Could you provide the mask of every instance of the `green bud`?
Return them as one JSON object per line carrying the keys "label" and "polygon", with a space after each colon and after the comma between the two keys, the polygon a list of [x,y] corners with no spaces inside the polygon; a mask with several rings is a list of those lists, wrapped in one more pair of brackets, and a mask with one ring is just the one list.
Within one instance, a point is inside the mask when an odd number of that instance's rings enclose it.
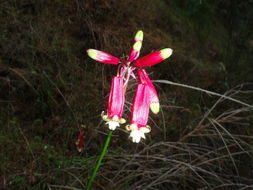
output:
{"label": "green bud", "polygon": [[91,58],[96,60],[97,56],[97,54],[96,50],[92,49],[88,49],[87,52],[88,56],[91,57]]}
{"label": "green bud", "polygon": [[135,37],[135,41],[142,41],[143,39],[143,31],[139,30],[136,34]]}
{"label": "green bud", "polygon": [[142,46],[142,42],[140,41],[138,41],[134,43],[133,48],[134,50],[139,51],[140,51],[140,50]]}

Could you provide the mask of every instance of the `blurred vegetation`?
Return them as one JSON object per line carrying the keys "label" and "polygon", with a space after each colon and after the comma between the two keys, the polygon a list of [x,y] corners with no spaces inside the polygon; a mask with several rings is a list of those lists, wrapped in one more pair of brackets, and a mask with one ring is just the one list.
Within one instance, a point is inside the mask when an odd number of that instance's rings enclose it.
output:
{"label": "blurred vegetation", "polygon": [[[195,86],[228,95],[252,105],[253,59],[253,0],[242,1],[236,0],[138,0],[39,0],[35,1],[27,0],[2,0],[0,4],[0,161],[0,189],[83,189],[105,139],[107,130],[100,120],[100,112],[106,109],[106,102],[111,78],[116,68],[93,61],[86,56],[85,49],[92,48],[103,50],[118,57],[128,54],[135,32],[141,28],[144,32],[144,42],[141,56],[155,50],[167,47],[174,49],[174,53],[171,58],[156,66],[149,69],[152,79],[164,79]],[[138,145],[131,143],[123,129],[115,132],[106,158],[97,178],[94,189],[237,189],[253,189],[252,173],[253,169],[252,154],[253,117],[250,110],[228,100],[224,101],[193,90],[156,83],[161,98],[162,112],[157,116],[151,116],[150,124],[153,130],[144,142]],[[85,127],[85,147],[82,153],[78,153],[75,144],[79,131],[83,129],[81,125]],[[129,117],[126,110],[125,118]]]}

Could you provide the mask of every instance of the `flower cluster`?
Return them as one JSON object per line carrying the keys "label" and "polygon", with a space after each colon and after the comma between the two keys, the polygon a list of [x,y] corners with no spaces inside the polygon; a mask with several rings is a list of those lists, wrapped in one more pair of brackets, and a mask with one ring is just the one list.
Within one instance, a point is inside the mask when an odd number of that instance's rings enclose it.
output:
{"label": "flower cluster", "polygon": [[[117,75],[112,78],[112,82],[110,92],[106,116],[103,111],[101,115],[104,121],[108,124],[110,130],[114,130],[122,124],[123,124],[127,121],[122,117],[125,99],[125,94],[130,77],[137,78],[138,78],[138,83],[135,95],[132,106],[131,119],[130,124],[126,126],[126,130],[130,131],[130,136],[135,143],[140,142],[141,138],[145,138],[145,133],[149,133],[151,129],[147,124],[149,115],[149,108],[156,115],[159,111],[159,101],[157,93],[155,88],[147,73],[143,67],[151,66],[159,63],[170,56],[172,53],[172,49],[168,48],[153,52],[139,59],[140,50],[142,45],[143,37],[143,31],[138,31],[135,36],[133,45],[129,54],[126,58],[122,60],[107,53],[98,50],[92,49],[87,50],[88,55],[94,60],[108,64],[118,65]],[[135,75],[135,71],[137,71],[137,77]]]}

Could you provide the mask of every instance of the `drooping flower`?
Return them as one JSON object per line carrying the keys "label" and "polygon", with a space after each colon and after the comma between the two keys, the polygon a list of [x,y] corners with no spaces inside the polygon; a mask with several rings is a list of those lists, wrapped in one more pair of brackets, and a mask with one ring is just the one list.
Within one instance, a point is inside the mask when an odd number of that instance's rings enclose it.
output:
{"label": "drooping flower", "polygon": [[145,140],[145,133],[149,133],[150,132],[150,128],[147,124],[148,119],[149,115],[149,101],[148,86],[145,84],[140,84],[142,83],[138,84],[137,88],[132,107],[131,119],[131,123],[125,128],[130,131],[131,131],[130,136],[131,137],[133,142],[138,143],[140,142],[141,138],[144,138]]}
{"label": "drooping flower", "polygon": [[144,69],[140,69],[136,72],[138,72],[138,77],[140,81],[142,84],[146,84],[148,87],[149,100],[150,106],[151,111],[155,114],[157,114],[159,112],[160,108],[159,100],[156,89],[155,88],[147,73]]}
{"label": "drooping flower", "polygon": [[170,56],[172,54],[173,50],[169,48],[164,48],[166,49],[161,49],[163,50],[153,52],[135,61],[133,65],[136,67],[145,67],[154,65],[159,63]]}
{"label": "drooping flower", "polygon": [[119,76],[115,76],[114,78],[113,76],[112,83],[109,98],[107,110],[107,115],[102,114],[102,119],[106,121],[109,126],[110,131],[111,130],[115,130],[117,126],[118,128],[120,123],[121,124],[125,123],[125,119],[122,118],[123,109],[124,103],[124,95],[123,78]]}
{"label": "drooping flower", "polygon": [[89,49],[88,48],[87,53],[89,56],[90,57],[95,60],[101,62],[108,64],[112,64],[116,65],[116,64],[120,63],[120,59],[117,58],[105,52],[93,49]]}

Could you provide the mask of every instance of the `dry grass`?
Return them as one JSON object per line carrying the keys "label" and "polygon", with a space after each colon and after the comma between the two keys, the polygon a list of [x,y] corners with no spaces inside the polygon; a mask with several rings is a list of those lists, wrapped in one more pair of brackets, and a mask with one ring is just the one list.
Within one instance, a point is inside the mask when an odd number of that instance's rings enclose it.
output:
{"label": "dry grass", "polygon": [[[252,173],[252,160],[253,152],[251,144],[253,140],[249,127],[253,116],[249,107],[243,107],[235,109],[228,108],[221,113],[217,110],[219,104],[226,104],[221,97],[206,111],[193,128],[187,130],[180,138],[173,142],[169,141],[158,140],[152,141],[148,144],[131,145],[124,150],[115,147],[115,142],[106,157],[98,174],[97,179],[94,185],[94,189],[120,189],[161,189],[195,189],[203,190],[208,189],[217,190],[244,189],[248,190],[252,188],[253,181],[251,177]],[[74,187],[86,187],[81,183],[86,181],[88,175],[87,171],[81,175],[76,174],[77,170],[84,170],[85,166],[96,162],[93,158],[80,163],[79,167],[76,165],[70,168],[65,169],[72,177],[73,181],[79,185],[73,186],[49,185],[51,189],[59,188],[60,189],[77,189]],[[122,133],[112,138],[124,138]],[[232,90],[234,95],[240,92]],[[226,95],[231,94],[231,92],[227,92]],[[92,171],[92,167],[88,169]]]}
{"label": "dry grass", "polygon": [[252,117],[252,112],[246,107],[235,109],[229,109],[219,114],[211,115],[211,112],[215,112],[215,108],[221,102],[220,98],[204,115],[197,125],[186,133],[175,142],[165,141],[154,142],[150,144],[142,145],[142,148],[137,146],[133,154],[129,154],[125,152],[120,155],[108,155],[104,164],[98,177],[97,187],[101,187],[104,185],[99,185],[99,181],[104,184],[108,184],[104,189],[201,189],[252,189],[252,161],[253,151],[251,145],[253,139],[251,135],[244,133],[250,125],[248,122]]}

